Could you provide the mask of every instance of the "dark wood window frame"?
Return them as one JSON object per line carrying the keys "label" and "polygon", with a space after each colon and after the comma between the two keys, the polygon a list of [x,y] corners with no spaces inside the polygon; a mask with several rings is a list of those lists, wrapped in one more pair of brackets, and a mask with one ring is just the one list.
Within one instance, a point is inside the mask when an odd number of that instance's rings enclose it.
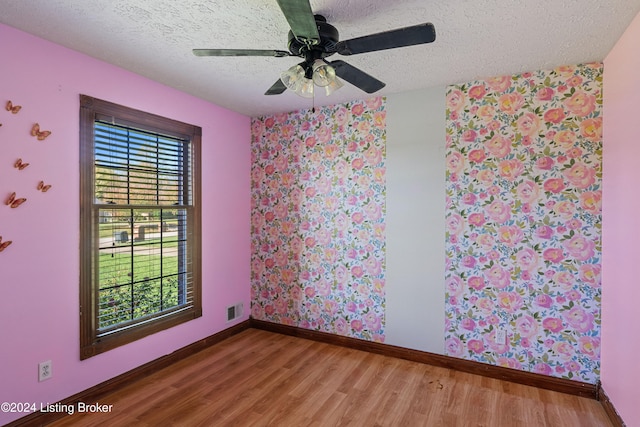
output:
{"label": "dark wood window frame", "polygon": [[[180,324],[202,316],[201,284],[201,128],[196,126],[119,105],[84,95],[80,95],[80,359],[85,359]],[[119,326],[105,329],[99,328],[98,267],[100,237],[99,232],[100,210],[105,208],[104,202],[96,199],[95,133],[96,121],[106,121],[118,125],[138,129],[188,141],[190,186],[178,208],[185,211],[187,236],[183,251],[188,255],[189,299],[170,310],[162,311],[123,323]],[[128,205],[120,201],[118,207],[134,209],[138,205]],[[159,204],[157,208],[168,208]]]}

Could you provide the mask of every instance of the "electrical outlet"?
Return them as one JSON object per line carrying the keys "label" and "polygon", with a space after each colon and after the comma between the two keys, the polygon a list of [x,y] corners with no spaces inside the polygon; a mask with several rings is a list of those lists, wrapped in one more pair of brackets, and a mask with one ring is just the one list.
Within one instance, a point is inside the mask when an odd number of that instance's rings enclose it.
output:
{"label": "electrical outlet", "polygon": [[52,377],[52,362],[53,361],[50,360],[39,363],[38,368],[38,377],[39,381],[43,381],[48,379]]}
{"label": "electrical outlet", "polygon": [[503,329],[496,329],[495,340],[497,344],[506,344],[506,331]]}

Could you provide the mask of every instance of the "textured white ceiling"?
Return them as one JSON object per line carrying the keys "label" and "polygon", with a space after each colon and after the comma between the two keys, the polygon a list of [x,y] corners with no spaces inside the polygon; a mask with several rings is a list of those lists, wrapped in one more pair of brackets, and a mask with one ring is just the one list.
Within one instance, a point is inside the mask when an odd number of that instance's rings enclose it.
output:
{"label": "textured white ceiling", "polygon": [[[249,48],[286,50],[288,25],[275,0],[0,0],[0,22],[124,68],[243,114],[254,116],[311,107],[311,100],[302,98],[289,91],[277,96],[264,96],[264,92],[278,79],[281,72],[300,61],[298,57],[194,57],[191,48]],[[313,11],[322,15],[339,30],[341,40],[425,22],[433,22],[438,38],[430,44],[344,57],[332,56],[329,60],[342,59],[387,83],[386,87],[376,94],[383,95],[434,86],[468,81],[477,78],[535,70],[570,64],[603,60],[634,17],[640,10],[640,0],[310,0]],[[328,97],[316,94],[315,106],[365,98],[369,95],[346,83],[343,88]]]}

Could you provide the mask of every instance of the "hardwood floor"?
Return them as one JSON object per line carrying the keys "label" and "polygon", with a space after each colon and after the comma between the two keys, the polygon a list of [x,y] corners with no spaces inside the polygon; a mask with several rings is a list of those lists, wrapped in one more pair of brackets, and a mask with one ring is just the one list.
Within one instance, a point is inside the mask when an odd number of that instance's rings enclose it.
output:
{"label": "hardwood floor", "polygon": [[580,427],[612,425],[599,402],[591,399],[516,384],[418,363],[255,329],[249,329],[115,392],[99,401],[101,405],[113,405],[110,413],[102,414],[75,413],[56,422],[52,426],[209,426],[486,426],[541,426]]}

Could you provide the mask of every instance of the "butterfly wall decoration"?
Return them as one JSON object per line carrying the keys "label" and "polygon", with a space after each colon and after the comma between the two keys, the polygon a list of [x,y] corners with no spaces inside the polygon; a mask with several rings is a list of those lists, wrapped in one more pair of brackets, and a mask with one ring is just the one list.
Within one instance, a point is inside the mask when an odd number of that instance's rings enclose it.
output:
{"label": "butterfly wall decoration", "polygon": [[20,157],[15,163],[14,166],[14,168],[16,168],[20,170],[24,170],[25,168],[29,166],[29,163],[24,163]]}
{"label": "butterfly wall decoration", "polygon": [[21,110],[22,106],[17,105],[13,105],[12,101],[9,100],[6,105],[5,109],[13,114],[16,114]]}
{"label": "butterfly wall decoration", "polygon": [[47,184],[45,185],[44,181],[40,181],[37,187],[38,190],[42,192],[47,192],[52,186],[53,185]]}
{"label": "butterfly wall decoration", "polygon": [[16,208],[28,200],[25,198],[16,198],[16,194],[14,191],[5,202],[6,205],[11,207],[12,208]]}
{"label": "butterfly wall decoration", "polygon": [[[27,198],[23,197],[17,197],[16,192],[12,192],[5,201],[5,205],[6,205],[13,209],[17,208],[27,201]],[[30,131],[31,136],[35,137],[40,141],[44,141],[52,132],[48,130],[41,130],[39,123],[34,123]],[[16,105],[10,100],[6,102],[5,109],[10,113],[15,115],[21,111],[22,107],[21,105]],[[22,158],[18,158],[14,163],[14,167],[20,171],[25,169],[31,164],[24,162]],[[37,190],[44,193],[50,190],[53,185],[47,184],[41,180],[37,185]],[[2,252],[14,242],[10,240],[3,240],[1,235],[0,237],[0,252]]]}
{"label": "butterfly wall decoration", "polygon": [[8,246],[12,244],[12,241],[2,241],[2,236],[0,236],[0,252],[4,251]]}
{"label": "butterfly wall decoration", "polygon": [[37,137],[38,141],[42,141],[48,137],[51,133],[52,132],[47,130],[41,131],[40,129],[40,125],[37,123],[35,123],[32,128],[31,131],[31,135]]}

